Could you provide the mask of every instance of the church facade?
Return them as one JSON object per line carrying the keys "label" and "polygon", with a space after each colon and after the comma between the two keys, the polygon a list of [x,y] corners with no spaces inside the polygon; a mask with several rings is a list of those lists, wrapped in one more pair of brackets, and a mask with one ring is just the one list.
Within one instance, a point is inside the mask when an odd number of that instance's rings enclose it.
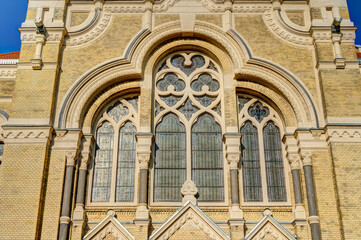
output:
{"label": "church facade", "polygon": [[19,29],[22,43],[20,54],[0,55],[0,239],[98,239],[154,240],[159,239],[213,239],[227,240],[280,239],[284,240],[357,239],[361,237],[361,190],[361,81],[360,66],[354,44],[356,28],[349,18],[346,0],[156,0],[133,1],[93,0],[30,0],[26,19]]}

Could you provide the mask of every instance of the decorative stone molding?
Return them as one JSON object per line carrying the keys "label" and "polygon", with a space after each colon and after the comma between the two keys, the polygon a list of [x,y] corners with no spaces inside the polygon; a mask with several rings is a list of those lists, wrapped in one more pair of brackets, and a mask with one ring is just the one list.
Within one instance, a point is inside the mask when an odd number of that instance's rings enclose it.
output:
{"label": "decorative stone molding", "polygon": [[83,240],[103,240],[107,239],[128,240],[133,240],[135,239],[125,227],[111,214],[110,214],[106,217],[96,226],[88,233],[84,236]]}
{"label": "decorative stone molding", "polygon": [[70,130],[62,129],[64,130],[57,129],[56,128],[55,133],[54,145],[52,146],[52,150],[55,151],[72,151],[77,152],[78,150],[78,146],[80,145],[81,139],[83,135],[81,131],[79,130]]}
{"label": "decorative stone molding", "polygon": [[300,162],[301,158],[299,154],[289,154],[288,157],[287,156],[291,169],[291,170],[295,170],[300,169]]}
{"label": "decorative stone molding", "polygon": [[170,239],[182,226],[186,228],[188,224],[196,226],[207,235],[209,239],[218,240],[230,240],[230,237],[213,222],[210,218],[206,216],[204,212],[200,209],[193,203],[190,201],[188,201],[169,219],[150,236],[149,240],[161,239],[162,240]]}
{"label": "decorative stone molding", "polygon": [[251,4],[253,5],[247,4],[238,4],[234,3],[232,12],[235,13],[264,13],[269,11],[273,8],[269,5],[265,5]]}
{"label": "decorative stone molding", "polygon": [[[16,66],[12,67],[5,67],[5,68],[1,66],[0,69],[0,79],[3,78],[7,78],[5,79],[11,78],[15,78],[16,76],[17,70]],[[2,65],[1,61],[0,64],[1,65]]]}
{"label": "decorative stone molding", "polygon": [[151,156],[151,152],[137,152],[137,155],[140,169],[148,169]]}
{"label": "decorative stone molding", "polygon": [[286,24],[282,24],[279,22],[283,21],[279,16],[278,10],[275,11],[269,10],[263,14],[263,18],[265,22],[265,23],[274,34],[278,37],[288,42],[293,44],[300,45],[310,46],[314,43],[312,39],[309,35],[309,33],[297,32],[296,30],[289,28]]}
{"label": "decorative stone molding", "polygon": [[302,162],[304,167],[305,166],[312,165],[312,152],[310,151],[302,151],[301,154]]}
{"label": "decorative stone molding", "polygon": [[49,142],[52,136],[52,131],[53,131],[52,127],[41,127],[33,126],[35,127],[25,126],[12,126],[7,125],[3,126],[4,131],[3,135],[5,143],[45,143]]}
{"label": "decorative stone molding", "polygon": [[186,180],[181,189],[181,193],[183,196],[182,202],[183,204],[189,201],[192,201],[195,205],[197,202],[195,196],[198,192],[198,190],[195,184],[192,180]]}
{"label": "decorative stone molding", "polygon": [[319,223],[319,217],[317,216],[310,216],[309,215],[308,220],[310,224],[314,224],[317,223],[315,224]]}
{"label": "decorative stone molding", "polygon": [[223,139],[225,144],[226,150],[226,158],[228,162],[230,170],[233,169],[238,169],[238,165],[241,158],[241,153],[240,149],[241,145],[241,135],[237,133],[231,134],[227,134],[226,132]]}
{"label": "decorative stone molding", "polygon": [[327,126],[326,129],[326,139],[328,143],[340,142],[341,143],[360,143],[361,141],[361,128],[359,127],[354,127],[350,126],[340,127]]}
{"label": "decorative stone molding", "polygon": [[296,240],[296,238],[271,216],[269,211],[265,210],[264,214],[265,214],[261,221],[257,223],[255,227],[245,236],[245,240],[258,240],[267,239],[288,240]]}
{"label": "decorative stone molding", "polygon": [[76,46],[80,45],[85,44],[96,38],[102,34],[105,30],[109,24],[111,17],[111,12],[104,10],[100,15],[99,19],[93,24],[86,29],[82,31],[74,33],[69,33],[69,38],[70,39],[66,40],[66,45],[71,46]]}
{"label": "decorative stone molding", "polygon": [[69,166],[75,166],[77,158],[78,158],[78,154],[77,151],[70,151],[66,153],[66,165]]}
{"label": "decorative stone molding", "polygon": [[91,157],[92,153],[92,148],[94,144],[94,137],[90,135],[86,135],[88,136],[84,136],[82,146],[81,159],[79,169],[83,170],[87,170]]}

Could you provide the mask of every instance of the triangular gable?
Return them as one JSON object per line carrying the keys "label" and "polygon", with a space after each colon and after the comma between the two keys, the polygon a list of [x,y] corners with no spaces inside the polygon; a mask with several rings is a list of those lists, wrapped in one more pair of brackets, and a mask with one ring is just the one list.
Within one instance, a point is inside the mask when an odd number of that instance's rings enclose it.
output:
{"label": "triangular gable", "polygon": [[259,223],[245,236],[245,240],[259,240],[263,239],[292,240],[296,240],[296,238],[271,216],[269,215],[265,215]]}
{"label": "triangular gable", "polygon": [[211,239],[218,240],[230,240],[227,234],[221,229],[208,217],[192,202],[188,201],[153,234],[149,238],[149,240],[163,239],[161,240],[169,239],[173,235],[181,228],[188,225],[189,226],[196,227],[203,233]]}
{"label": "triangular gable", "polygon": [[109,215],[104,219],[85,236],[84,236],[83,240],[101,240],[106,239],[113,240],[134,240],[134,238],[114,216],[110,215]]}

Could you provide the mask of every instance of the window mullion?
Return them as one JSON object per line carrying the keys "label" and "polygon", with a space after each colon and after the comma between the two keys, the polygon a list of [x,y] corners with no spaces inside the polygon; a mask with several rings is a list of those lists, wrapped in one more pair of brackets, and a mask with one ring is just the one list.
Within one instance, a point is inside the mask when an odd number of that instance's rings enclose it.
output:
{"label": "window mullion", "polygon": [[115,128],[114,139],[113,151],[112,168],[111,188],[110,201],[108,202],[112,203],[115,203],[115,198],[116,184],[117,172],[117,168],[118,160],[117,162],[119,151],[119,131],[120,127],[118,125],[117,128],[113,127]]}
{"label": "window mullion", "polygon": [[266,168],[265,160],[265,156],[264,147],[262,126],[259,124],[257,128],[259,141],[259,148],[261,172],[262,189],[263,197],[263,202],[268,203],[267,183]]}
{"label": "window mullion", "polygon": [[187,176],[187,180],[192,180],[192,162],[191,158],[192,153],[191,148],[191,129],[189,121],[185,126],[186,128],[186,158],[187,156],[186,162],[187,170],[186,168]]}

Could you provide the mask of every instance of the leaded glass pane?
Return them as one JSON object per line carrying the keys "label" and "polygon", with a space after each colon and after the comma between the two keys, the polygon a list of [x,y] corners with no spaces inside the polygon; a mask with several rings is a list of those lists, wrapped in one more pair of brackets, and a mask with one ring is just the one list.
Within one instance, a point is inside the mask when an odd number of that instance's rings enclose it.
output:
{"label": "leaded glass pane", "polygon": [[206,107],[210,105],[216,98],[217,97],[212,97],[205,95],[200,97],[195,97],[197,101],[199,101],[201,104],[202,105]]}
{"label": "leaded glass pane", "polygon": [[175,67],[179,68],[188,76],[194,71],[198,68],[204,66],[205,62],[204,58],[202,56],[198,55],[192,57],[190,61],[188,63],[184,57],[180,55],[177,55],[171,58],[171,64]]}
{"label": "leaded glass pane", "polygon": [[285,183],[284,169],[283,165],[282,148],[279,128],[271,121],[266,124],[267,125],[263,128],[264,148],[266,168],[267,190],[268,194],[268,198],[270,202],[282,202],[287,201]]}
{"label": "leaded glass pane", "polygon": [[250,116],[255,118],[258,122],[260,122],[264,119],[263,118],[268,116],[269,115],[269,111],[268,107],[262,105],[262,103],[258,102],[258,101],[252,105],[248,110],[248,112]]}
{"label": "leaded glass pane", "polygon": [[114,131],[112,127],[109,122],[104,122],[97,130],[96,157],[95,158],[94,171],[92,191],[92,202],[108,202],[110,197],[111,178],[112,168],[113,144]]}
{"label": "leaded glass pane", "polygon": [[130,98],[124,99],[131,104],[138,113],[138,97],[132,97],[134,98]]}
{"label": "leaded glass pane", "polygon": [[222,138],[222,134],[220,126],[215,121],[213,117],[209,114],[204,114],[198,118],[197,122],[192,126],[192,179],[198,188],[199,194],[199,201],[223,201],[224,199],[223,167]]}
{"label": "leaded glass pane", "polygon": [[213,110],[213,111],[217,112],[220,117],[221,115],[221,104],[219,104],[211,110]]}
{"label": "leaded glass pane", "polygon": [[154,201],[181,201],[182,198],[181,193],[181,188],[186,179],[186,141],[185,128],[176,115],[169,113],[163,117],[162,121],[156,126],[155,151],[155,169],[154,192]]}
{"label": "leaded glass pane", "polygon": [[129,114],[129,109],[122,104],[123,103],[117,102],[113,105],[113,106],[108,109],[107,114],[115,120],[115,122],[120,122],[118,121]]}
{"label": "leaded glass pane", "polygon": [[182,97],[178,97],[171,95],[164,97],[160,97],[167,105],[171,107],[175,105],[181,98]]}
{"label": "leaded glass pane", "polygon": [[240,96],[238,97],[239,105],[239,111],[241,111],[246,103],[250,101],[251,100],[250,98],[246,98],[242,96]]}
{"label": "leaded glass pane", "polygon": [[263,198],[262,193],[262,189],[261,174],[259,152],[259,148],[258,135],[256,127],[248,120],[241,129],[241,133],[242,137],[241,139],[242,149],[242,160],[243,168],[242,166],[243,184],[243,193],[245,202],[262,202]]}
{"label": "leaded glass pane", "polygon": [[126,122],[123,127],[121,127],[119,134],[118,160],[117,165],[116,195],[116,202],[129,202],[133,201],[134,195],[134,180],[136,151],[136,138],[135,140],[136,130],[134,126],[133,126],[131,122]]}
{"label": "leaded glass pane", "polygon": [[187,119],[188,121],[191,117],[191,116],[199,110],[198,107],[194,106],[189,98],[188,98],[182,106],[178,109]]}
{"label": "leaded glass pane", "polygon": [[213,92],[218,90],[220,86],[218,82],[219,81],[214,80],[210,74],[206,73],[203,73],[198,76],[198,79],[192,82],[191,85],[192,90],[199,92],[202,91],[203,87],[203,86],[207,86],[209,90],[209,91]]}
{"label": "leaded glass pane", "polygon": [[162,110],[163,112],[164,108],[161,106],[160,106],[158,102],[156,102],[155,111],[157,116]]}
{"label": "leaded glass pane", "polygon": [[164,78],[158,81],[156,85],[159,90],[162,91],[167,91],[169,86],[173,86],[175,91],[180,92],[178,91],[182,91],[185,89],[185,85],[184,81],[180,80],[176,74],[172,73],[169,73],[165,74]]}
{"label": "leaded glass pane", "polygon": [[211,69],[217,72],[218,72],[218,71],[213,62],[210,61],[208,68],[209,69]]}

